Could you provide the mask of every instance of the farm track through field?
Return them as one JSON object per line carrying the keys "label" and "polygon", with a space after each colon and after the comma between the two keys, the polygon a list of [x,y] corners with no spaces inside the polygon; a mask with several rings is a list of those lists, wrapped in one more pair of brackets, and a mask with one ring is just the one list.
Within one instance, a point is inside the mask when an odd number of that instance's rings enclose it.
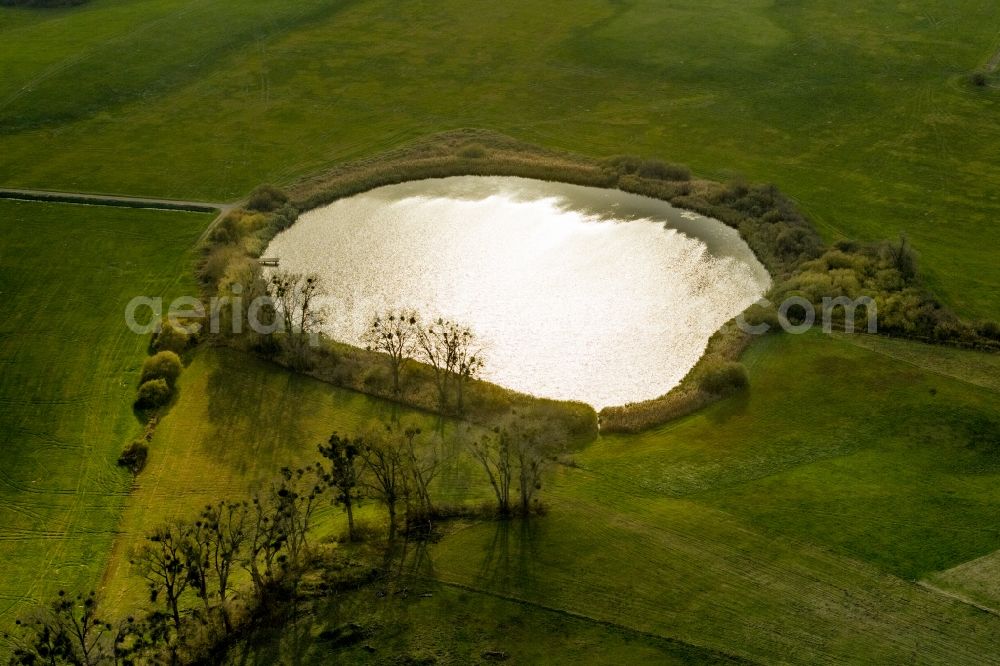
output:
{"label": "farm track through field", "polygon": [[118,207],[199,212],[227,211],[232,208],[232,204],[152,198],[73,192],[65,192],[42,190],[0,188],[0,198],[19,200]]}

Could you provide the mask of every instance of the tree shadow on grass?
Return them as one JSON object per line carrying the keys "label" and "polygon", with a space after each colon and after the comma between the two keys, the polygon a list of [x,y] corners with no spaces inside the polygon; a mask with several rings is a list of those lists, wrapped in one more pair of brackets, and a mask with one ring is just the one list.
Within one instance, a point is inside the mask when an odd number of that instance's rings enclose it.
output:
{"label": "tree shadow on grass", "polygon": [[544,517],[530,517],[521,519],[499,520],[495,523],[492,536],[485,545],[483,558],[476,576],[477,587],[507,594],[516,594],[519,590],[532,588],[537,581],[534,563],[538,561],[537,547],[544,528]]}
{"label": "tree shadow on grass", "polygon": [[241,475],[255,474],[264,477],[276,474],[281,467],[307,464],[318,460],[317,447],[335,431],[352,436],[384,428],[386,424],[418,425],[426,432],[442,431],[446,426],[438,417],[413,411],[394,403],[330,385],[246,353],[218,348],[206,359],[211,365],[206,383],[207,415],[202,444],[204,452],[219,463]]}
{"label": "tree shadow on grass", "polygon": [[741,391],[721,401],[708,410],[707,415],[708,419],[714,424],[719,425],[724,424],[734,417],[741,416],[745,414],[750,404],[752,387]]}
{"label": "tree shadow on grass", "polygon": [[315,452],[319,439],[305,427],[310,408],[317,409],[315,390],[309,392],[308,379],[287,371],[278,372],[255,358],[234,353],[219,353],[206,383],[208,426],[208,433],[202,444],[204,450],[219,463],[244,476],[266,467],[272,467],[271,473],[276,474],[281,466],[293,465]]}

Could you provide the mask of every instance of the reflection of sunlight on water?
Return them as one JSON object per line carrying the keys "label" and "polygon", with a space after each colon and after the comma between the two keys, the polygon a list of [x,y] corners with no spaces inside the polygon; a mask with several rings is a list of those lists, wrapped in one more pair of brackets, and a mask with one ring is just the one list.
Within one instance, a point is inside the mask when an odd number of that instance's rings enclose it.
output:
{"label": "reflection of sunlight on water", "polygon": [[713,220],[687,221],[667,204],[620,192],[521,179],[463,177],[407,183],[352,197],[308,213],[274,240],[265,253],[280,257],[284,270],[321,272],[329,290],[330,336],[357,344],[368,316],[387,307],[413,307],[428,316],[445,316],[473,326],[487,348],[486,378],[515,389],[543,396],[583,400],[597,407],[657,397],[676,385],[701,354],[709,337],[719,326],[764,294],[771,280],[736,232]]}

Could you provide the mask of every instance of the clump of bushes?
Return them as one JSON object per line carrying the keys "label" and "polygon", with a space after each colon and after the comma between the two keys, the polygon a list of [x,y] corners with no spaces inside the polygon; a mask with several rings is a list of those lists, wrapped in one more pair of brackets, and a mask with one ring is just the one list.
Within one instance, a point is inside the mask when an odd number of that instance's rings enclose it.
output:
{"label": "clump of bushes", "polygon": [[143,440],[135,440],[128,445],[122,452],[117,461],[118,466],[124,467],[130,470],[133,475],[138,475],[145,467],[148,457],[148,446]]}
{"label": "clump of bushes", "polygon": [[249,258],[244,249],[235,245],[224,244],[222,245],[214,246],[207,250],[198,268],[198,276],[204,285],[214,291],[232,265]]}
{"label": "clump of bushes", "polygon": [[178,355],[184,352],[191,342],[191,336],[188,331],[183,327],[175,325],[168,319],[164,319],[160,324],[158,330],[155,334],[152,345],[154,350],[158,352],[163,351],[169,351]]}
{"label": "clump of bushes", "polygon": [[749,387],[749,378],[746,368],[740,363],[732,361],[718,361],[702,369],[698,379],[698,383],[701,389],[712,394],[722,396],[729,395],[744,390]]}
{"label": "clump of bushes", "polygon": [[288,195],[274,187],[265,185],[258,188],[250,195],[246,208],[238,208],[229,212],[217,223],[208,236],[208,241],[202,249],[202,258],[198,267],[198,274],[208,295],[217,293],[221,282],[234,266],[256,263],[256,259],[275,235],[289,226],[298,218],[299,210],[289,203]]}
{"label": "clump of bushes", "polygon": [[639,168],[637,174],[641,177],[661,180],[678,181],[685,181],[690,180],[691,176],[690,170],[686,166],[667,163],[659,160],[645,160]]}
{"label": "clump of bushes", "polygon": [[[824,299],[848,298],[855,301],[864,297],[870,298],[876,306],[878,332],[902,337],[988,349],[998,348],[998,325],[987,321],[974,325],[963,321],[931,295],[921,284],[918,268],[918,257],[904,235],[894,241],[866,244],[850,241],[839,242],[815,258],[802,263],[797,272],[776,289],[776,301],[797,295],[810,302],[819,317],[823,313]],[[855,314],[855,330],[863,329],[867,323],[868,309],[860,306]],[[844,308],[838,308],[828,314],[833,325],[842,326],[846,320]]]}
{"label": "clump of bushes", "polygon": [[145,467],[148,457],[149,444],[152,440],[158,421],[158,417],[154,416],[147,421],[143,436],[132,441],[121,453],[117,461],[118,466],[125,467],[135,475],[138,475]]}
{"label": "clump of bushes", "polygon": [[754,304],[743,313],[744,321],[751,326],[767,325],[768,330],[776,330],[780,327],[780,323],[777,311],[773,304],[762,305],[760,304]]}
{"label": "clump of bushes", "polygon": [[987,86],[988,82],[988,77],[986,73],[982,71],[976,71],[970,76],[970,80],[973,86],[981,88]]}
{"label": "clump of bushes", "polygon": [[997,341],[1000,341],[1000,323],[990,320],[978,322],[977,331],[980,336],[986,339]]}
{"label": "clump of bushes", "polygon": [[149,357],[144,362],[139,383],[144,384],[153,380],[164,380],[166,384],[172,387],[179,376],[183,368],[179,355],[172,351],[160,351]]}
{"label": "clump of bushes", "polygon": [[632,175],[648,179],[671,181],[689,181],[691,177],[691,172],[686,166],[669,163],[656,159],[645,159],[632,155],[618,155],[605,160],[604,164],[620,175]]}
{"label": "clump of bushes", "polygon": [[143,382],[139,387],[135,406],[140,409],[156,409],[169,403],[173,393],[172,389],[168,383],[163,379],[154,379]]}
{"label": "clump of bushes", "polygon": [[247,204],[247,209],[254,211],[267,213],[276,211],[288,203],[289,199],[286,193],[276,187],[269,184],[263,184],[254,189],[249,196]]}

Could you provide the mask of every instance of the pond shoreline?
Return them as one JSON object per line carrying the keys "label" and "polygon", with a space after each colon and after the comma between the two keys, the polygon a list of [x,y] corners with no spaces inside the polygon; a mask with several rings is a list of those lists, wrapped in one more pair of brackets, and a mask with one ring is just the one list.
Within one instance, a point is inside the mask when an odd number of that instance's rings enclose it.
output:
{"label": "pond shoreline", "polygon": [[[716,220],[736,229],[775,281],[769,297],[788,295],[802,275],[823,277],[830,269],[826,255],[858,257],[859,261],[884,251],[885,244],[865,245],[844,241],[831,249],[791,201],[771,185],[751,185],[739,180],[726,184],[691,177],[686,168],[626,155],[599,160],[570,152],[542,148],[487,130],[465,129],[434,135],[368,159],[341,165],[316,175],[287,185],[287,195],[273,207],[254,207],[252,195],[246,210],[233,211],[234,221],[213,232],[206,241],[199,271],[207,295],[216,295],[223,272],[234,262],[253,263],[273,237],[293,223],[299,214],[340,199],[386,185],[453,176],[510,176],[619,190],[656,199]],[[753,339],[736,329],[734,319],[713,335],[700,361],[672,391],[655,399],[600,410],[601,432],[637,432],[686,415],[732,393],[746,389],[746,385],[719,386],[712,375],[729,372]],[[937,343],[969,345],[995,351],[1000,343],[978,335],[927,294],[918,279],[911,276],[901,284],[934,311],[930,329]],[[930,334],[905,320],[883,332],[916,339]],[[774,309],[751,307],[746,313],[749,323],[774,322]],[[241,224],[241,215],[265,219],[248,225]],[[895,297],[896,292],[886,292],[886,298]]]}

